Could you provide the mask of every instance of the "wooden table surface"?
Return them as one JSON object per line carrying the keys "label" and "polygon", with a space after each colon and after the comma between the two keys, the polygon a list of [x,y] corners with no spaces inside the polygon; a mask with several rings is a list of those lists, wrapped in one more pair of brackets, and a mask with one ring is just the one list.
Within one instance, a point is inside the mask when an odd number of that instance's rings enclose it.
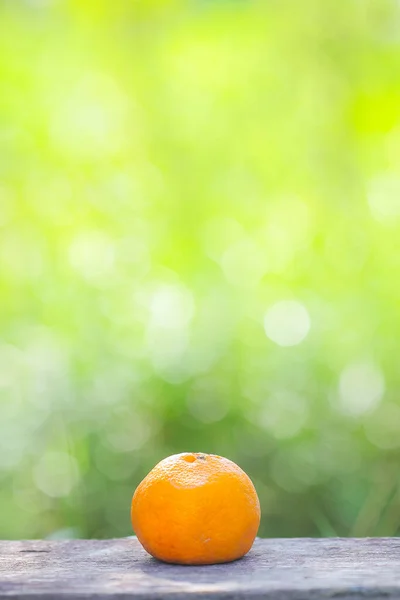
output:
{"label": "wooden table surface", "polygon": [[284,600],[349,599],[400,599],[400,538],[340,539],[257,539],[252,550],[245,558],[231,564],[195,567],[168,565],[152,559],[141,547],[135,538],[106,540],[32,541],[0,542],[0,598],[17,598],[21,600],[55,599],[118,600],[161,598],[236,599],[244,598]]}

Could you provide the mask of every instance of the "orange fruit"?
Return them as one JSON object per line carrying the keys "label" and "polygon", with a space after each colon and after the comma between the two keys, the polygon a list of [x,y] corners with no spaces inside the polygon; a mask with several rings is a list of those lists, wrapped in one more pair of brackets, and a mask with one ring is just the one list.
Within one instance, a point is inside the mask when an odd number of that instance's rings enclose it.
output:
{"label": "orange fruit", "polygon": [[153,557],[169,563],[186,564],[210,564],[228,562],[241,558],[250,550],[256,536],[260,520],[260,505],[254,485],[246,474],[238,465],[227,459],[216,455],[199,453],[183,453],[168,457],[156,465],[138,486],[133,496],[131,508],[131,518],[134,531],[143,546]]}

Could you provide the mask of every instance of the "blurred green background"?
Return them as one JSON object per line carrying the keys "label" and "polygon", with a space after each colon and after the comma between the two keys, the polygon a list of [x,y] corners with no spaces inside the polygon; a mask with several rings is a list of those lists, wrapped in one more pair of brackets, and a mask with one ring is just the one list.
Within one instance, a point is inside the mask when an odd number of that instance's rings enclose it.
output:
{"label": "blurred green background", "polygon": [[134,487],[158,460],[183,450],[219,453],[239,463],[255,481],[263,509],[261,536],[394,535],[400,531],[400,380],[399,357],[400,313],[400,3],[396,0],[266,0],[262,1],[105,0],[0,0],[0,538],[130,536],[129,507]]}

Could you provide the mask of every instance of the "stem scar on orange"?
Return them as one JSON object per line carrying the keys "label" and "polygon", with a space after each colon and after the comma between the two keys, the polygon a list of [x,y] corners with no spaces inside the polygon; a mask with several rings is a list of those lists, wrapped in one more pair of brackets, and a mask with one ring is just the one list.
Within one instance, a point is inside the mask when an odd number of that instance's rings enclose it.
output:
{"label": "stem scar on orange", "polygon": [[255,487],[245,472],[232,461],[216,455],[199,453],[182,453],[166,458],[156,465],[138,486],[133,496],[131,508],[131,518],[134,531],[144,548],[154,557],[165,562],[171,563],[197,565],[229,562],[243,557],[251,548],[257,533],[260,521],[260,506]]}

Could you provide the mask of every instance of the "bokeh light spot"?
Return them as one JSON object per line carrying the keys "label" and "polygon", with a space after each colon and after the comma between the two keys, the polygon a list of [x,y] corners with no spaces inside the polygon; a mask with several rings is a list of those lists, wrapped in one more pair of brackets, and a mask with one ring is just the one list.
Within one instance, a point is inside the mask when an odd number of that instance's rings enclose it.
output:
{"label": "bokeh light spot", "polygon": [[82,78],[69,92],[56,108],[51,125],[51,134],[55,144],[61,149],[77,159],[95,159],[112,156],[127,144],[126,129],[127,105],[125,96],[116,83],[112,78],[103,74],[91,73]]}
{"label": "bokeh light spot", "polygon": [[307,421],[308,411],[307,403],[304,398],[297,394],[282,390],[273,393],[263,405],[260,412],[257,417],[256,421],[266,429],[277,439],[281,439],[292,438],[301,431]]}
{"label": "bokeh light spot", "polygon": [[240,287],[253,287],[257,285],[266,270],[266,265],[264,256],[260,249],[250,238],[245,238],[229,247],[224,253],[221,260],[222,269],[227,280],[234,285]]}
{"label": "bokeh light spot", "polygon": [[146,417],[138,414],[137,409],[134,414],[127,414],[122,425],[121,424],[116,428],[106,434],[107,440],[110,446],[117,452],[131,452],[139,449],[151,438],[154,428],[154,419],[148,416]]}
{"label": "bokeh light spot", "polygon": [[372,216],[378,221],[389,224],[393,224],[400,216],[400,177],[396,174],[388,173],[375,178],[370,182],[368,190],[368,202]]}
{"label": "bokeh light spot", "polygon": [[188,408],[191,414],[199,421],[206,424],[215,423],[222,420],[227,414],[229,410],[229,405],[228,392],[222,382],[218,380],[200,380],[193,386],[188,395],[187,400]]}
{"label": "bokeh light spot", "polygon": [[147,348],[150,360],[156,372],[167,381],[174,382],[184,380],[189,374],[188,365],[182,361],[188,347],[189,327],[195,312],[195,304],[192,292],[182,284],[161,284],[153,293],[149,300],[149,319],[147,329]]}
{"label": "bokeh light spot", "polygon": [[284,300],[277,303],[270,307],[266,313],[264,320],[264,327],[267,337],[280,346],[294,346],[300,344],[307,336],[310,330],[311,324],[309,314],[304,305],[297,301],[291,300]]}
{"label": "bokeh light spot", "polygon": [[385,391],[385,380],[382,372],[378,366],[373,363],[367,362],[348,365],[341,373],[339,383],[339,407],[342,413],[354,416],[360,416],[374,409],[380,402]]}
{"label": "bokeh light spot", "polygon": [[151,324],[154,326],[169,329],[178,329],[188,323],[191,319],[194,313],[194,301],[193,296],[189,290],[181,285],[170,285],[161,285],[153,294],[150,302]]}
{"label": "bokeh light spot", "polygon": [[38,488],[48,496],[56,498],[67,496],[72,490],[78,482],[80,478],[79,467],[77,462],[74,457],[64,452],[46,452],[34,468],[33,474],[35,482]]}
{"label": "bokeh light spot", "polygon": [[90,281],[98,281],[106,283],[106,278],[108,274],[112,272],[115,254],[115,248],[111,239],[104,233],[100,231],[86,231],[80,233],[73,239],[69,248],[69,259],[71,266],[85,278]]}

